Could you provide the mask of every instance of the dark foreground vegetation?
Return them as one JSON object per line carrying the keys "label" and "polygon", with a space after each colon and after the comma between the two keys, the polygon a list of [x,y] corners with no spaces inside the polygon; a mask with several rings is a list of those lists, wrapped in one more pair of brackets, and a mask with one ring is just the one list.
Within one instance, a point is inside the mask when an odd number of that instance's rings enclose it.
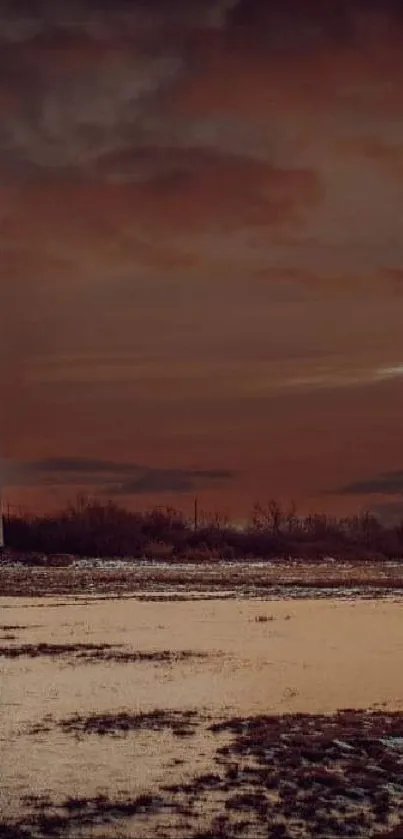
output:
{"label": "dark foreground vegetation", "polygon": [[198,561],[209,559],[281,558],[322,559],[327,556],[340,560],[373,560],[403,558],[403,519],[397,526],[385,527],[373,514],[365,513],[352,517],[336,518],[322,514],[298,516],[294,508],[284,511],[276,501],[270,501],[266,506],[256,505],[250,520],[242,530],[234,526],[225,518],[218,515],[204,516],[200,522],[189,521],[181,512],[171,508],[159,508],[146,512],[131,512],[110,502],[105,504],[79,499],[77,503],[54,515],[26,517],[11,515],[4,520],[5,542],[9,551],[30,556],[32,561],[40,564],[41,556],[60,555],[82,557],[116,557]]}

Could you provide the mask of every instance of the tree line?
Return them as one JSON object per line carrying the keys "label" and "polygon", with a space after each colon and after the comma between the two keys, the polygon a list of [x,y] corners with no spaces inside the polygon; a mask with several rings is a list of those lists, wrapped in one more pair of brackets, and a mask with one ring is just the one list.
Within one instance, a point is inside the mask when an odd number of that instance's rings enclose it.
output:
{"label": "tree line", "polygon": [[298,515],[294,506],[286,510],[275,500],[255,505],[249,519],[241,529],[219,514],[202,515],[197,523],[187,518],[181,511],[168,507],[158,507],[148,512],[132,512],[110,501],[106,503],[80,498],[58,514],[34,516],[7,514],[4,519],[4,532],[6,551],[39,561],[50,555],[163,559],[201,561],[209,559],[298,558],[317,560],[327,557],[338,559],[394,559],[403,557],[403,520],[396,526],[385,526],[373,514],[366,512],[350,517],[335,517],[324,514]]}

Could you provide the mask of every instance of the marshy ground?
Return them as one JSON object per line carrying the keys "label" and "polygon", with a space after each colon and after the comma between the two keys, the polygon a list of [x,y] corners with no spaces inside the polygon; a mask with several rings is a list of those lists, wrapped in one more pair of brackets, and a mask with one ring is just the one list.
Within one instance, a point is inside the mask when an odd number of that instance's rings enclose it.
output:
{"label": "marshy ground", "polygon": [[116,597],[133,596],[144,600],[230,598],[237,595],[244,597],[308,597],[313,595],[325,597],[330,595],[372,597],[395,593],[403,594],[403,563],[384,562],[380,563],[336,563],[332,560],[310,563],[298,560],[253,562],[233,562],[217,561],[192,564],[168,562],[82,560],[65,567],[47,567],[3,564],[0,568],[0,596],[43,597],[57,596],[94,597]]}
{"label": "marshy ground", "polygon": [[[201,839],[344,837],[403,837],[403,646],[401,623],[400,570],[336,568],[330,564],[327,580],[324,568],[290,568],[285,588],[278,568],[217,568],[184,570],[178,583],[179,568],[107,569],[3,569],[0,636],[1,696],[1,742],[0,839],[61,838]],[[11,593],[13,575],[17,594]]]}
{"label": "marshy ground", "polygon": [[202,718],[195,712],[156,711],[147,713],[94,714],[47,722],[42,731],[50,732],[53,725],[75,738],[117,738],[129,740],[139,732],[170,732],[173,737],[215,737],[209,772],[195,772],[185,757],[174,759],[173,765],[182,769],[180,780],[157,784],[148,793],[122,792],[74,795],[52,800],[51,795],[22,795],[20,816],[3,826],[3,835],[36,837],[49,836],[134,836],[227,837],[272,837],[278,839],[310,837],[334,837],[401,836],[400,820],[403,816],[403,717],[401,713],[342,711],[332,715],[293,714],[236,718],[212,722]]}

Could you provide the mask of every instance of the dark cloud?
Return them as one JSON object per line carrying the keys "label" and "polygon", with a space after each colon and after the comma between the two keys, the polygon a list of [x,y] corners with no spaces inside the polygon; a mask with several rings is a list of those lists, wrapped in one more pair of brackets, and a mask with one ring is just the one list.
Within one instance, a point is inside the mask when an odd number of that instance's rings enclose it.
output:
{"label": "dark cloud", "polygon": [[[382,21],[395,24],[403,17],[401,0],[327,0],[287,0],[281,3],[268,0],[182,0],[138,2],[133,1],[77,0],[69,3],[52,0],[5,3],[0,1],[0,106],[7,119],[0,120],[0,174],[10,179],[34,177],[42,173],[86,177],[97,174],[99,164],[106,173],[111,158],[114,177],[126,177],[127,155],[137,154],[149,156],[144,168],[152,173],[154,156],[157,173],[164,169],[163,153],[166,145],[180,149],[211,146],[211,127],[176,121],[172,106],[172,96],[182,83],[201,72],[209,54],[207,47],[212,30],[218,30],[224,50],[227,37],[234,33],[271,47],[284,46],[291,48],[341,34],[367,34],[382,28]],[[226,128],[222,125],[215,128],[217,145],[228,143]],[[139,166],[133,176],[139,177]],[[168,172],[171,165],[168,151]]]}
{"label": "dark cloud", "polygon": [[403,495],[403,470],[396,470],[358,481],[347,484],[338,491],[342,494],[355,494],[359,495],[372,494],[399,495]]}
{"label": "dark cloud", "polygon": [[20,42],[40,36],[43,32],[55,34],[60,33],[69,34],[84,33],[93,38],[101,40],[112,35],[123,35],[127,37],[141,37],[143,41],[155,36],[158,31],[168,32],[190,30],[197,28],[219,28],[225,25],[228,11],[237,0],[173,0],[146,0],[82,0],[32,0],[7,2],[3,1],[0,5],[1,38],[6,41]]}
{"label": "dark cloud", "polygon": [[218,481],[228,480],[235,476],[231,470],[194,470],[172,469],[152,469],[146,468],[142,474],[132,480],[125,481],[104,491],[113,495],[126,495],[172,493],[182,494],[197,490],[201,486],[206,487]]}
{"label": "dark cloud", "polygon": [[34,461],[25,464],[21,483],[27,485],[98,487],[98,491],[106,495],[127,495],[177,493],[186,493],[213,484],[218,481],[226,481],[236,476],[232,470],[218,469],[194,469],[149,467],[141,464],[98,459],[61,457]]}
{"label": "dark cloud", "polygon": [[367,35],[383,25],[385,21],[395,24],[402,21],[403,5],[401,0],[282,0],[241,0],[235,6],[228,20],[229,26],[244,31],[252,30],[254,35],[268,39],[271,44],[283,45],[313,43],[325,39],[349,39]]}
{"label": "dark cloud", "polygon": [[143,468],[137,464],[106,460],[86,458],[74,458],[61,457],[57,458],[50,458],[38,460],[27,464],[28,469],[33,473],[40,474],[61,474],[92,475],[108,473],[127,473],[131,474],[134,470]]}
{"label": "dark cloud", "polygon": [[[115,47],[97,48],[87,61],[85,46],[78,51],[77,65],[70,66],[69,50],[51,55],[37,47],[26,53],[23,48],[16,47],[7,70],[3,56],[3,71],[0,82],[0,101],[7,110],[7,120],[0,122],[0,167],[9,178],[38,176],[42,172],[52,175],[90,175],[93,168],[101,160],[111,154],[117,155],[152,145],[159,135],[162,120],[158,115],[159,96],[173,85],[182,72],[181,57],[164,48],[147,55],[122,44],[117,54]],[[12,64],[16,61],[19,65],[19,78],[12,81]]]}
{"label": "dark cloud", "polygon": [[229,0],[208,0],[190,3],[180,2],[122,2],[110,3],[86,0],[64,3],[51,0],[29,3],[0,3],[0,106],[8,118],[0,121],[0,173],[9,178],[36,176],[42,171],[52,174],[88,173],[94,164],[106,156],[158,145],[169,127],[170,116],[162,113],[161,96],[169,95],[190,68],[190,48],[188,43],[191,33],[220,28],[225,22]]}
{"label": "dark cloud", "polygon": [[72,0],[68,3],[63,0],[3,0],[0,5],[1,37],[5,40],[22,41],[36,36],[44,31],[73,33],[84,30],[93,38],[101,38],[116,32],[128,36],[141,35],[143,39],[159,30],[166,32],[197,29],[215,29],[239,27],[264,27],[271,31],[294,30],[300,28],[315,27],[333,33],[349,33],[358,29],[362,20],[386,16],[398,21],[402,18],[403,6],[401,0],[281,0],[185,0],[90,0]]}

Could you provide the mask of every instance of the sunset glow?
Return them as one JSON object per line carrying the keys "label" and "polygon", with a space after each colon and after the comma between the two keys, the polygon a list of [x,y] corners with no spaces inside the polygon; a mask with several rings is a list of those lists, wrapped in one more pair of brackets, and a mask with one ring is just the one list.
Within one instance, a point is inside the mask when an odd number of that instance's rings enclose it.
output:
{"label": "sunset glow", "polygon": [[206,508],[226,511],[235,518],[246,516],[256,498],[294,499],[299,509],[344,512],[396,503],[396,490],[385,480],[375,497],[371,486],[401,468],[403,275],[403,20],[400,3],[390,0],[328,4],[312,0],[205,0],[137,3],[76,0],[70,4],[15,4],[0,12],[0,213],[2,445],[7,475],[6,502],[31,510],[56,509],[79,491],[117,499],[131,508],[167,503],[189,510],[197,493]]}

